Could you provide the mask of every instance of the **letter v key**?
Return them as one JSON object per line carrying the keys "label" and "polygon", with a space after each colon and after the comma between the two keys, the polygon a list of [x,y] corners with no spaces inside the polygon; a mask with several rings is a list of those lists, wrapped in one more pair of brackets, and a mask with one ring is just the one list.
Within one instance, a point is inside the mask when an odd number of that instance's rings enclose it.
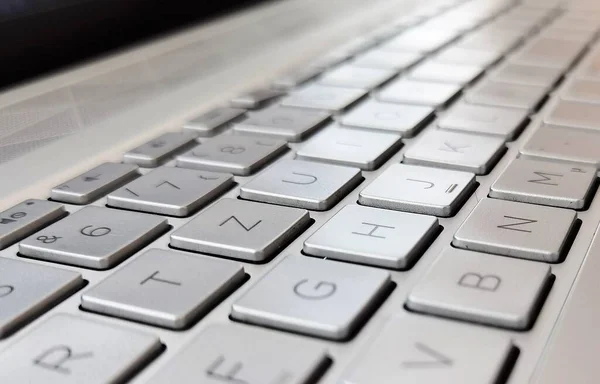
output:
{"label": "letter v key", "polygon": [[446,367],[452,366],[453,362],[450,358],[420,342],[416,342],[413,346],[423,354],[427,355],[427,359],[419,360],[403,361],[402,366],[409,369],[416,368]]}

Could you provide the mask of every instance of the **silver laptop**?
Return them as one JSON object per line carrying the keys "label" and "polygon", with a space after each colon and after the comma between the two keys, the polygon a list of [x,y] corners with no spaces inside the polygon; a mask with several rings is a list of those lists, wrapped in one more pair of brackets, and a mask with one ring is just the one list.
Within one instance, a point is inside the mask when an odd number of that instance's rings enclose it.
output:
{"label": "silver laptop", "polygon": [[[599,383],[600,309],[600,239],[595,235],[600,218],[597,171],[600,161],[600,4],[593,0],[343,0],[256,1],[232,9],[230,2],[195,5],[202,17],[161,34],[91,56],[90,45],[120,40],[118,30],[129,23],[171,17],[164,4],[131,13],[108,2],[59,2],[10,2],[0,6],[1,26],[14,25],[40,46],[39,62],[69,51],[68,65],[43,74],[30,72],[0,92],[0,383],[39,383],[364,384]],[[3,67],[16,74],[37,64],[35,52],[15,34],[4,33],[2,45],[29,53],[28,67],[7,54]],[[29,29],[21,12],[37,15],[39,28]],[[57,35],[72,37],[52,45]]]}

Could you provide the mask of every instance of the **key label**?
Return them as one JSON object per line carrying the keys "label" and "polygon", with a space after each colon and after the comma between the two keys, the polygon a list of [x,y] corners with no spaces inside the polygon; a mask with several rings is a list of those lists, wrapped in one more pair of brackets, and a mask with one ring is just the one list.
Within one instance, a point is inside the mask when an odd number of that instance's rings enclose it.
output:
{"label": "key label", "polygon": [[546,172],[534,171],[533,173],[538,176],[542,178],[540,179],[532,179],[527,181],[527,182],[540,184],[552,186],[558,186],[559,184],[553,179],[554,177],[559,178],[561,178],[565,175],[559,174],[548,173]]}
{"label": "key label", "polygon": [[471,148],[470,147],[470,145],[461,145],[463,146],[451,144],[447,141],[444,141],[443,146],[440,147],[439,150],[449,152],[459,153],[464,154],[463,149]]}
{"label": "key label", "polygon": [[502,280],[499,276],[493,275],[482,275],[474,272],[470,272],[463,275],[458,282],[458,285],[464,287],[478,289],[487,291],[494,292],[499,288]]}
{"label": "key label", "polygon": [[67,362],[80,359],[89,358],[93,356],[93,352],[74,353],[70,347],[63,345],[58,345],[46,350],[33,360],[34,365],[35,365],[64,374],[70,374],[71,370],[64,366]]}
{"label": "key label", "polygon": [[317,180],[318,182],[318,178],[312,175],[301,173],[296,172],[292,172],[292,175],[303,176],[305,181],[295,181],[284,179],[281,180],[282,182],[287,183],[301,185],[307,185],[314,184]]}
{"label": "key label", "polygon": [[392,230],[396,229],[395,227],[365,222],[360,223],[364,225],[370,226],[372,227],[370,231],[368,233],[358,232],[352,232],[352,234],[371,237],[383,239],[387,239],[386,238],[385,236],[377,235],[375,233],[379,228],[392,229]]}
{"label": "key label", "polygon": [[505,215],[504,218],[512,220],[517,220],[517,222],[497,226],[497,228],[526,233],[532,233],[532,231],[528,229],[519,228],[515,228],[517,227],[539,222],[536,220],[528,219]]}
{"label": "key label", "polygon": [[434,183],[427,181],[415,179],[407,179],[405,180],[410,181],[425,184],[426,186],[422,189],[430,189],[434,187],[435,185]]}
{"label": "key label", "polygon": [[429,368],[447,368],[453,366],[453,361],[445,355],[421,342],[416,342],[414,345],[415,349],[428,357],[428,359],[406,361],[402,362],[402,366],[406,368],[412,369]]}
{"label": "key label", "polygon": [[218,372],[218,371],[226,360],[224,356],[220,355],[206,370],[206,376],[217,379],[224,382],[235,384],[250,384],[250,383],[236,376],[243,368],[243,364],[238,361],[231,365],[229,369],[226,369],[222,372]]}
{"label": "key label", "polygon": [[320,281],[311,288],[307,288],[305,284],[309,284],[309,279],[303,279],[294,286],[294,293],[298,296],[304,299],[313,300],[321,300],[326,299],[334,295],[337,290],[337,285],[334,283],[324,281]]}
{"label": "key label", "polygon": [[1,298],[5,297],[11,294],[14,290],[14,286],[8,285],[0,285],[0,298]]}

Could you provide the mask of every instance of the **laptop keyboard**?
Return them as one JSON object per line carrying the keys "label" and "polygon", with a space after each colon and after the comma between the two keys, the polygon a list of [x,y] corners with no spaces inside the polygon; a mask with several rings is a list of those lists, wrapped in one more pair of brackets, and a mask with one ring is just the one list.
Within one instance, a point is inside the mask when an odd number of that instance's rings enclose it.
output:
{"label": "laptop keyboard", "polygon": [[[171,346],[157,335],[166,330],[183,333],[202,327],[147,380],[151,383],[307,384],[311,383],[384,384],[395,382],[504,383],[525,351],[513,342],[511,331],[530,332],[542,312],[556,279],[552,267],[569,261],[569,250],[583,222],[577,216],[591,205],[597,186],[597,169],[600,164],[600,116],[595,103],[600,102],[600,50],[591,47],[600,26],[594,14],[538,2],[533,4],[491,0],[447,1],[393,21],[330,52],[297,71],[273,80],[273,86],[252,90],[186,123],[181,130],[164,134],[124,154],[122,163],[104,163],[48,191],[48,200],[31,199],[0,213],[0,249],[17,257],[0,257],[0,337],[11,341],[0,355],[0,378],[9,383],[102,383],[127,381],[161,358]],[[351,342],[373,320],[381,324],[334,378],[328,372],[337,364],[335,344]],[[377,310],[398,295],[397,286],[413,281],[407,295],[384,322]],[[454,231],[452,243],[444,244],[436,256],[421,257],[448,230]],[[63,314],[54,306],[76,296],[81,315]],[[488,191],[479,186],[506,156],[512,157],[501,174],[496,172]],[[101,282],[86,286],[86,272],[101,273]],[[215,322],[207,315],[227,304],[226,315]],[[415,267],[425,259],[434,261],[415,279]],[[146,324],[143,332],[127,326],[131,322]],[[526,135],[516,152],[514,141]],[[477,206],[465,203],[476,194]],[[28,325],[44,314],[44,321]]]}

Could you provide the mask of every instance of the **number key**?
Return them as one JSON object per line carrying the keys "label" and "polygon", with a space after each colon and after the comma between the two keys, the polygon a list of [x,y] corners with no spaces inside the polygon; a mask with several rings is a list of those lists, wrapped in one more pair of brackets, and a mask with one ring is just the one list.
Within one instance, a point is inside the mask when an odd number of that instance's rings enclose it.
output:
{"label": "number key", "polygon": [[176,158],[178,167],[220,172],[226,172],[241,176],[250,175],[281,153],[287,148],[285,141],[244,136],[229,136],[223,135],[207,141]]}
{"label": "number key", "polygon": [[369,309],[384,293],[390,282],[390,274],[385,271],[313,258],[294,256],[290,256],[278,265],[256,285],[232,306],[232,315],[234,319],[300,333],[331,339],[340,340],[351,336],[360,321],[367,313]]}
{"label": "number key", "polygon": [[54,224],[22,241],[19,245],[19,252],[23,255],[29,257],[95,269],[107,269],[112,267],[167,229],[168,225],[166,219],[130,212],[120,211],[94,206],[89,206],[78,211],[64,220]]}

